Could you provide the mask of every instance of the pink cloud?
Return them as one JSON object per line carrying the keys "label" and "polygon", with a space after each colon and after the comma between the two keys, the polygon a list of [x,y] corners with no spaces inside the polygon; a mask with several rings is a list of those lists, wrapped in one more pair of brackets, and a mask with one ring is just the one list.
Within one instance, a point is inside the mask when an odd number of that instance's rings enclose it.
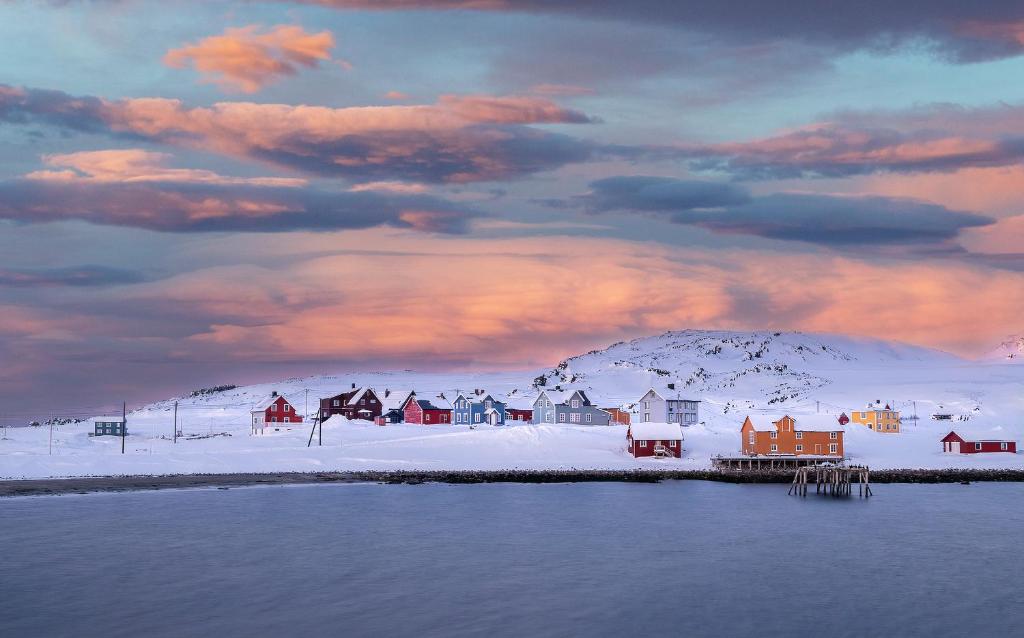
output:
{"label": "pink cloud", "polygon": [[164,57],[164,63],[173,68],[194,67],[206,81],[214,83],[226,90],[253,93],[270,83],[283,77],[297,74],[300,67],[315,68],[319,62],[330,60],[330,51],[335,45],[334,36],[328,31],[310,33],[295,25],[278,25],[264,31],[256,24],[243,27],[226,29],[222,35],[211,36],[192,44],[170,50]]}

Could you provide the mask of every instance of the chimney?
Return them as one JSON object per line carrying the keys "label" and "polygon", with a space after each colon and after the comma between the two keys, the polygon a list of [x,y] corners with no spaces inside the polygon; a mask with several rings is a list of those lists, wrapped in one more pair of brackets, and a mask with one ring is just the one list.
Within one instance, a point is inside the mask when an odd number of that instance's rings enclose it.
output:
{"label": "chimney", "polygon": [[675,388],[675,383],[668,383],[667,386],[669,390],[674,390]]}
{"label": "chimney", "polygon": [[278,393],[275,389],[271,394],[272,397],[277,397],[278,395]]}
{"label": "chimney", "polygon": [[385,389],[384,396],[386,398],[390,395],[390,391],[389,389]]}
{"label": "chimney", "polygon": [[355,389],[356,388],[356,384],[354,383],[355,382],[351,383],[351,389]]}

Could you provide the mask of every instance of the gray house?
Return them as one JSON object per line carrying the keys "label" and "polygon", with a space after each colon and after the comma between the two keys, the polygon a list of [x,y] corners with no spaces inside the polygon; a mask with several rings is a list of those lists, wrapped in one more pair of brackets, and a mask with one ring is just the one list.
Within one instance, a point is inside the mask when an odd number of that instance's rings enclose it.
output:
{"label": "gray house", "polygon": [[611,417],[609,413],[595,406],[582,390],[564,391],[543,390],[533,404],[533,424],[601,425],[609,425]]}
{"label": "gray house", "polygon": [[688,426],[698,423],[698,400],[668,397],[672,390],[667,390],[662,393],[652,388],[636,402],[632,413],[636,415],[635,422],[653,422],[676,423],[683,426]]}

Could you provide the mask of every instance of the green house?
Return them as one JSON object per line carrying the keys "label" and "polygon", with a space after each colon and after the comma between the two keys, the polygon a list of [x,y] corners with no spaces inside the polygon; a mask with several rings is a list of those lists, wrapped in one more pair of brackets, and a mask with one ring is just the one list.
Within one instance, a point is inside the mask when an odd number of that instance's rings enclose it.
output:
{"label": "green house", "polygon": [[108,435],[119,436],[126,435],[126,420],[120,416],[106,416],[104,417],[96,417],[92,419],[94,426],[94,436]]}

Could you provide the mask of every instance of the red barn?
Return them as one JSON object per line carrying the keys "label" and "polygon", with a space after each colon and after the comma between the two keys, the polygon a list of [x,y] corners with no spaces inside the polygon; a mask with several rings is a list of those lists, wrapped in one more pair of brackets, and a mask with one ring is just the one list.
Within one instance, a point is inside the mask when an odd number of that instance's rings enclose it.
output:
{"label": "red barn", "polygon": [[416,424],[450,424],[452,420],[452,409],[443,395],[439,395],[433,402],[428,399],[417,399],[414,394],[406,402],[403,410],[405,423]]}
{"label": "red barn", "polygon": [[679,424],[671,423],[641,422],[643,423],[632,423],[627,431],[628,451],[636,458],[657,456],[681,458],[683,436]]}
{"label": "red barn", "polygon": [[283,396],[274,391],[271,395],[253,407],[251,411],[252,423],[252,433],[262,434],[266,427],[273,427],[277,424],[288,424],[303,423],[303,418]]}
{"label": "red barn", "polygon": [[953,453],[968,454],[1001,452],[1016,453],[1016,442],[1004,440],[985,440],[969,441],[964,439],[953,430],[940,441],[943,443],[943,452],[948,453]]}

